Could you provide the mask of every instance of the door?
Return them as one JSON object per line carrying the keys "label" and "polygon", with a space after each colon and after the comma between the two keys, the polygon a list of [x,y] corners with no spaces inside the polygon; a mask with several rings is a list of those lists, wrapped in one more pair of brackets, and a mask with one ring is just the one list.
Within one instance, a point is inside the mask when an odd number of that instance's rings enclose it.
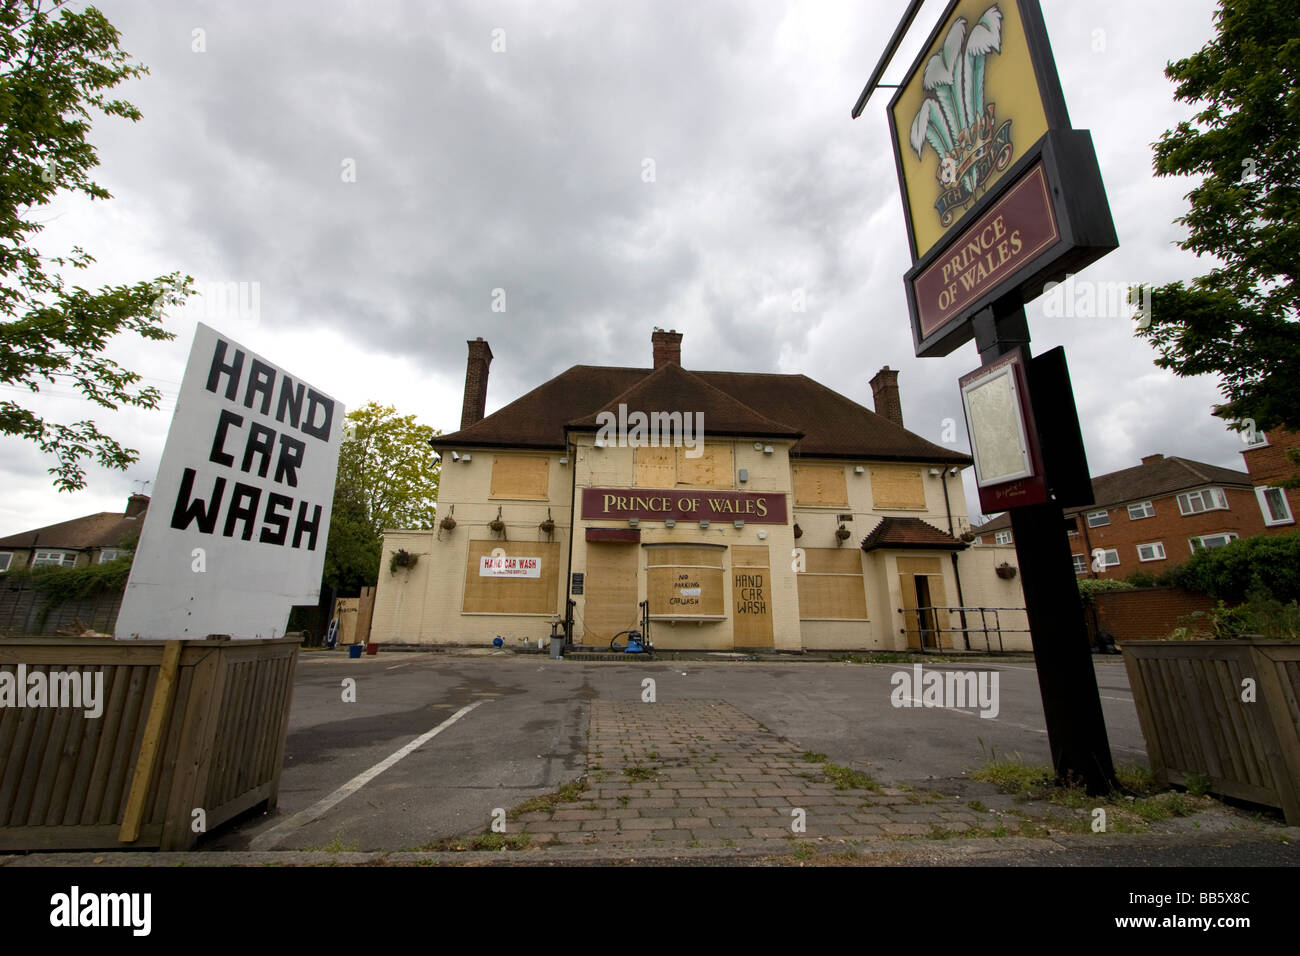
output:
{"label": "door", "polygon": [[743,648],[773,648],[774,642],[770,563],[767,546],[737,546],[732,547],[733,646]]}
{"label": "door", "polygon": [[917,614],[917,625],[919,632],[919,639],[922,648],[933,648],[937,646],[935,642],[935,613],[932,609],[928,577],[924,575],[914,575],[914,579]]}
{"label": "door", "polygon": [[615,634],[621,631],[639,627],[640,613],[638,605],[637,572],[638,545],[630,542],[588,542],[587,547],[587,566],[584,586],[585,598],[581,623],[581,644],[602,646],[607,645]]}
{"label": "door", "polygon": [[[925,647],[941,647],[943,643],[940,629],[948,619],[946,611],[932,611],[928,613],[918,613],[917,607],[943,607],[946,603],[941,559],[937,557],[898,557],[897,562],[899,577],[899,588],[907,646],[912,649],[921,649]],[[929,638],[928,643],[922,643],[925,637]]]}

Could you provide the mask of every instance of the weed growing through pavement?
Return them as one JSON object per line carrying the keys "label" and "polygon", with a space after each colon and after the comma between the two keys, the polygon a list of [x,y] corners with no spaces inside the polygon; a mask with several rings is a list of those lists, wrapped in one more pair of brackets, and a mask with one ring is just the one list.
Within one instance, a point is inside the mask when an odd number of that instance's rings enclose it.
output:
{"label": "weed growing through pavement", "polygon": [[559,804],[577,802],[589,788],[588,778],[584,776],[575,781],[563,784],[553,793],[531,798],[518,805],[508,812],[507,819],[513,821],[526,813],[554,811]]}

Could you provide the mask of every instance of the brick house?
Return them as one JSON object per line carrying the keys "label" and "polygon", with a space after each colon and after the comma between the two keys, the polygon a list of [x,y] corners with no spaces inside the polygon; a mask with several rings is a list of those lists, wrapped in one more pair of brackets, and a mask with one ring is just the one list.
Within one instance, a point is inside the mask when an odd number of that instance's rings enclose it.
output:
{"label": "brick house", "polygon": [[150,502],[149,495],[134,494],[129,497],[124,513],[102,512],[0,538],[0,574],[15,568],[31,568],[49,566],[83,567],[96,563],[105,563],[130,552],[132,542],[138,539],[140,527]]}
{"label": "brick house", "polygon": [[[575,643],[601,648],[648,613],[656,645],[664,648],[889,649],[935,645],[936,621],[916,609],[974,603],[1020,605],[1018,583],[958,567],[956,554],[971,551],[958,535],[969,526],[960,476],[970,456],[929,442],[903,427],[896,371],[883,367],[872,380],[874,412],[803,375],[688,370],[681,366],[681,333],[656,329],[651,337],[653,368],[575,365],[485,417],[490,349],[483,339],[470,340],[461,428],[431,442],[442,456],[437,528],[430,531],[386,530],[371,638],[380,643],[490,644],[497,636],[512,645],[546,636],[572,599]],[[636,415],[700,422],[695,444],[632,439]],[[616,416],[627,421],[612,440],[601,428]],[[403,551],[416,560],[389,568],[393,556]]]}
{"label": "brick house", "polygon": [[1259,433],[1258,439],[1241,452],[1256,495],[1267,533],[1285,533],[1296,529],[1295,516],[1300,510],[1300,488],[1283,489],[1281,483],[1300,474],[1300,468],[1286,457],[1287,451],[1300,449],[1300,433],[1283,429],[1277,429],[1267,433]]}
{"label": "brick house", "polygon": [[[1178,457],[1155,454],[1142,458],[1138,466],[1093,478],[1095,504],[1065,510],[1066,529],[1077,575],[1121,579],[1137,571],[1156,573],[1185,562],[1197,550],[1222,546],[1231,540],[1268,531],[1251,474]],[[1010,514],[1003,514],[974,529],[977,545],[1013,545]]]}

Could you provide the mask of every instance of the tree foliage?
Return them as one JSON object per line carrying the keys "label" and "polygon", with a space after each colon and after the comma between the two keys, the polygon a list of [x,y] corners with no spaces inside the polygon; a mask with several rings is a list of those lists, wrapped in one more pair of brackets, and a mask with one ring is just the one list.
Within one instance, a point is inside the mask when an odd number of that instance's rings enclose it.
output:
{"label": "tree foliage", "polygon": [[[141,113],[127,101],[107,98],[106,91],[147,71],[118,47],[119,33],[98,9],[46,9],[43,0],[5,0],[0,10],[0,384],[39,393],[42,382],[70,381],[88,402],[113,410],[122,404],[156,409],[162,394],[153,387],[135,388],[142,378],[102,354],[113,337],[132,332],[149,341],[175,337],[162,328],[162,306],[182,302],[189,292],[190,279],[176,274],[130,285],[106,286],[95,292],[68,283],[61,271],[86,268],[95,260],[79,246],[56,256],[44,254],[35,243],[44,226],[33,214],[63,191],[99,200],[112,197],[88,175],[98,163],[97,151],[86,139],[94,112],[138,121]],[[0,400],[0,434],[31,440],[56,461],[49,471],[60,491],[84,488],[83,460],[91,457],[107,468],[126,469],[139,455],[101,432],[92,421],[50,422],[18,401]]]}
{"label": "tree foliage", "polygon": [[1300,293],[1295,282],[1300,256],[1300,22],[1295,0],[1223,0],[1215,16],[1218,35],[1196,54],[1168,65],[1165,74],[1177,84],[1175,99],[1200,106],[1193,120],[1181,122],[1154,144],[1154,169],[1159,176],[1199,176],[1199,183],[1186,195],[1191,209],[1177,221],[1189,230],[1180,246],[1216,262],[1211,269],[1188,284],[1174,282],[1153,291],[1150,316],[1138,332],[1160,352],[1156,364],[1181,376],[1217,373],[1226,402],[1214,412],[1243,429],[1249,419],[1259,431],[1282,426],[1300,430],[1300,311]]}
{"label": "tree foliage", "polygon": [[425,530],[433,527],[440,468],[428,440],[439,434],[434,428],[419,424],[414,415],[399,416],[395,408],[371,402],[349,412],[340,453],[323,583],[344,592],[376,584],[382,550],[382,536],[385,529]]}

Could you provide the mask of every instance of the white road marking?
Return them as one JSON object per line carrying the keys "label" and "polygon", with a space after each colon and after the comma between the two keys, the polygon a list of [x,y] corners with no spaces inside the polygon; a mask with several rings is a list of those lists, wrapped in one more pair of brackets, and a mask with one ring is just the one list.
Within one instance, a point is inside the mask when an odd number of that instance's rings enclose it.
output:
{"label": "white road marking", "polygon": [[249,849],[255,851],[271,849],[294,831],[318,819],[330,809],[450,726],[481,704],[488,701],[480,699],[466,706],[434,728],[411,741],[377,764],[353,778],[326,797],[263,834],[258,835],[249,843]]}

